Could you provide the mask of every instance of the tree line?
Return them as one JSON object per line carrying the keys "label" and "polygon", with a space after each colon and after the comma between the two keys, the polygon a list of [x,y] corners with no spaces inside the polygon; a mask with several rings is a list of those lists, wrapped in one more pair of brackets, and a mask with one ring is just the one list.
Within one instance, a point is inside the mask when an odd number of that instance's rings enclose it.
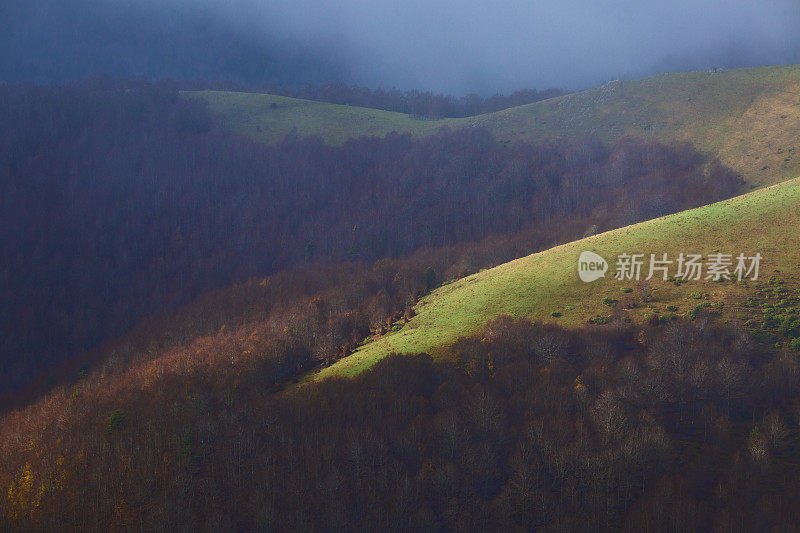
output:
{"label": "tree line", "polygon": [[531,89],[517,90],[508,95],[496,94],[485,98],[473,93],[460,97],[425,91],[403,91],[393,88],[388,90],[380,88],[374,89],[332,82],[318,85],[306,83],[298,87],[288,87],[271,84],[257,87],[251,90],[290,97],[385,110],[408,114],[423,118],[459,118],[494,112],[513,107],[524,105],[568,94],[565,90],[553,88],[542,90]]}
{"label": "tree line", "polygon": [[[457,341],[435,360],[426,354],[389,356],[355,380],[334,379],[281,391],[264,385],[281,380],[279,366],[265,364],[272,358],[299,355],[295,348],[263,345],[258,331],[223,332],[189,346],[190,358],[165,354],[158,363],[121,376],[90,376],[24,410],[6,415],[0,422],[0,487],[0,525],[4,528],[59,530],[80,529],[402,530],[617,529],[793,529],[799,523],[797,451],[793,444],[800,419],[800,370],[796,355],[754,344],[745,330],[700,315],[693,323],[682,319],[638,327],[619,322],[570,330],[500,316],[477,335]],[[215,368],[201,368],[215,353],[221,364]],[[248,362],[248,350],[261,352]]]}

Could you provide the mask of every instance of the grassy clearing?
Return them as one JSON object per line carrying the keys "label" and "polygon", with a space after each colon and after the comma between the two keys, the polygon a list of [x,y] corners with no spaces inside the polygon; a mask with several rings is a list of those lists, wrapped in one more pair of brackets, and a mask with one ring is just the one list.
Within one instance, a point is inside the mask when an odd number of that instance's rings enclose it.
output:
{"label": "grassy clearing", "polygon": [[[761,265],[760,281],[777,276],[792,290],[796,290],[800,268],[800,249],[797,235],[800,228],[800,182],[798,178],[729,200],[593,236],[519,259],[442,286],[423,299],[416,308],[417,314],[399,331],[385,335],[315,375],[315,380],[331,376],[354,376],[390,353],[427,352],[436,355],[440,348],[463,336],[478,332],[488,320],[501,314],[544,321],[553,321],[566,326],[585,324],[590,318],[610,315],[609,300],[622,300],[636,282],[612,280],[616,256],[621,253],[668,253],[672,260],[681,252],[706,254],[716,252],[751,255],[759,251],[764,258]],[[634,322],[641,322],[652,316],[689,315],[702,309],[712,310],[725,319],[751,320],[757,310],[745,304],[758,290],[758,283],[692,281],[681,284],[651,280],[653,296],[649,302],[626,312]],[[594,251],[609,260],[609,271],[604,278],[589,284],[581,282],[577,274],[577,257],[585,250]],[[554,312],[561,313],[559,318],[552,317]]]}
{"label": "grassy clearing", "polygon": [[754,186],[769,185],[800,174],[800,66],[774,66],[715,72],[698,72],[667,74],[634,81],[620,80],[598,88],[475,117],[429,121],[416,120],[405,114],[301,100],[270,95],[226,92],[188,92],[184,94],[206,100],[214,112],[221,114],[230,127],[263,142],[274,143],[294,129],[301,135],[319,135],[328,143],[339,144],[354,136],[383,136],[393,131],[408,132],[418,137],[432,134],[444,125],[454,128],[485,126],[503,143],[522,139],[536,142],[561,139],[574,139],[593,132],[608,142],[630,135],[669,141],[685,140],[717,156],[726,164],[739,171]]}
{"label": "grassy clearing", "polygon": [[188,96],[200,98],[207,102],[212,111],[222,116],[225,124],[230,128],[257,140],[270,144],[276,143],[293,131],[304,136],[320,136],[329,144],[340,145],[351,138],[363,136],[375,136],[382,137],[394,131],[411,133],[418,137],[434,133],[440,127],[453,121],[430,121],[416,120],[405,114],[345,105],[339,105],[266,94],[208,91],[182,93]]}

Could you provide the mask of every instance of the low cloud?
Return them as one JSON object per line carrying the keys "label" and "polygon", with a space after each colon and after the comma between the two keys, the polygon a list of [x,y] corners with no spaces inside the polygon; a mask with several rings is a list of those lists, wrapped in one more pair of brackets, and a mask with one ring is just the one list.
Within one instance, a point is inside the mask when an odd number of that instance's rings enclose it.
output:
{"label": "low cloud", "polygon": [[[485,94],[527,87],[559,87],[578,89],[621,77],[639,77],[667,70],[683,70],[716,67],[733,67],[800,62],[800,48],[795,37],[800,34],[800,11],[795,0],[679,0],[670,2],[590,0],[561,0],[480,2],[475,0],[430,2],[418,0],[400,2],[384,0],[330,2],[318,0],[185,0],[133,2],[126,0],[104,0],[113,9],[146,11],[150,19],[131,23],[161,25],[164,17],[173,19],[210,16],[248,47],[271,47],[281,53],[271,55],[279,62],[282,50],[274,43],[303,52],[313,66],[296,72],[284,65],[283,77],[294,81],[305,76],[373,86],[428,89],[459,94],[474,92]],[[35,17],[26,23],[36,29]],[[254,70],[251,64],[247,76],[249,81]],[[224,59],[235,63],[237,55]],[[210,69],[194,69],[205,74]],[[237,66],[226,64],[229,71]]]}

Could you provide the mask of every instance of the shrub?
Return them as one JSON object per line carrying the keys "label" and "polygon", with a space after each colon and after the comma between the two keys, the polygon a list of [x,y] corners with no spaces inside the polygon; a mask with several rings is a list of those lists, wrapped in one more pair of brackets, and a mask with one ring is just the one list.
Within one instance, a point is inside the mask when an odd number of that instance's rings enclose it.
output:
{"label": "shrub", "polygon": [[767,331],[761,330],[757,330],[753,333],[753,337],[756,342],[768,345],[774,343],[776,338],[773,334]]}
{"label": "shrub", "polygon": [[614,307],[617,305],[618,301],[614,299],[608,298],[604,298],[602,301],[603,304],[608,306],[610,307]]}
{"label": "shrub", "polygon": [[710,307],[710,302],[704,302],[699,304],[689,311],[686,316],[690,320],[695,320],[698,314],[704,309]]}
{"label": "shrub", "polygon": [[621,290],[624,293],[629,293],[633,292],[633,288],[629,287],[622,287]]}
{"label": "shrub", "polygon": [[106,433],[110,434],[120,427],[124,423],[125,417],[124,413],[119,408],[110,415],[107,421],[106,429]]}
{"label": "shrub", "polygon": [[780,325],[780,320],[779,316],[772,312],[765,312],[764,317],[762,323],[762,327],[765,329],[769,329],[777,327]]}
{"label": "shrub", "polygon": [[562,316],[562,313],[558,311],[555,311],[551,313],[551,316],[555,318],[558,318]]}
{"label": "shrub", "polygon": [[674,313],[674,312],[678,311],[678,307],[674,305],[669,305],[665,307],[667,310]]}

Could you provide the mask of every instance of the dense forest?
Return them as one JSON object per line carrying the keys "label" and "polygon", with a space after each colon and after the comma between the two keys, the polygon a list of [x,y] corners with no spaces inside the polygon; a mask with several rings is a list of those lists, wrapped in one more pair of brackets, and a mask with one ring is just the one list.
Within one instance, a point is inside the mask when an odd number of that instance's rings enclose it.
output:
{"label": "dense forest", "polygon": [[800,425],[800,370],[796,355],[755,345],[742,328],[717,324],[703,313],[693,323],[680,319],[633,328],[620,317],[609,325],[573,330],[499,317],[476,336],[457,341],[434,361],[429,355],[391,356],[355,380],[335,380],[281,389],[268,386],[291,376],[284,361],[306,357],[297,344],[266,342],[262,330],[250,326],[204,338],[154,360],[116,372],[113,367],[83,377],[23,411],[11,413],[0,421],[1,528],[52,530],[121,529],[302,530],[499,530],[520,529],[731,530],[789,529],[798,523],[798,459],[793,437]]}
{"label": "dense forest", "polygon": [[[47,369],[129,329],[142,318],[172,309],[209,290],[300,265],[372,261],[387,257],[399,257],[422,248],[438,248],[527,232],[535,235],[521,251],[528,252],[579,236],[590,227],[607,229],[729,197],[741,189],[738,177],[685,144],[671,147],[627,138],[608,148],[593,138],[553,145],[501,144],[481,129],[446,131],[420,142],[404,135],[352,140],[342,147],[328,147],[316,138],[288,138],[276,146],[264,146],[225,131],[200,103],[183,100],[173,88],[141,82],[100,80],[58,88],[0,85],[0,288],[0,392],[21,387]],[[564,227],[584,226],[565,236]]]}

